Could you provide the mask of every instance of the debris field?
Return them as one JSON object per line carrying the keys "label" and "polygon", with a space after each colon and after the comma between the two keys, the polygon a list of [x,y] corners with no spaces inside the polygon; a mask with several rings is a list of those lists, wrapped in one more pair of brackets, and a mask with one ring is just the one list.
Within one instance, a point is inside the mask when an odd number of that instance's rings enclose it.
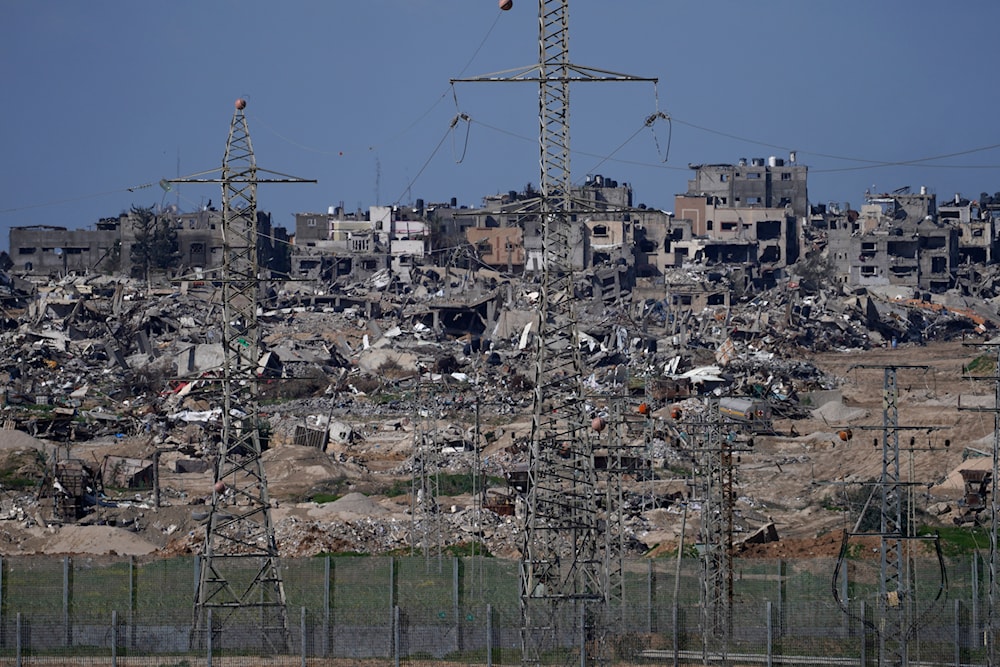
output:
{"label": "debris field", "polygon": [[[992,415],[963,409],[993,406],[994,386],[967,374],[995,375],[986,342],[996,335],[996,309],[989,300],[945,293],[928,301],[894,289],[808,291],[791,282],[717,305],[677,305],[669,296],[676,287],[725,286],[726,275],[680,270],[666,280],[640,282],[630,293],[581,302],[579,327],[588,405],[595,417],[614,419],[617,401],[640,406],[647,473],[629,481],[625,513],[630,549],[637,557],[675,550],[685,509],[689,541],[697,538],[699,501],[694,458],[679,415],[702,412],[708,399],[739,397],[767,407],[768,419],[752,429],[753,448],[738,457],[735,543],[744,555],[827,555],[836,546],[828,535],[855,523],[850,499],[880,477],[884,366],[899,366],[898,424],[925,428],[905,431],[901,457],[922,522],[969,523],[978,518],[967,484],[984,465],[994,437]],[[260,302],[262,354],[258,371],[266,446],[263,456],[278,543],[282,556],[308,556],[323,552],[393,553],[474,544],[496,556],[517,558],[519,545],[518,471],[524,469],[531,427],[533,350],[538,283],[499,275],[496,271],[425,270],[409,285],[381,279],[325,286],[279,283]],[[147,286],[144,282],[106,276],[75,276],[35,284],[3,274],[0,379],[4,392],[0,438],[0,555],[112,553],[157,558],[198,552],[213,491],[212,461],[220,440],[221,288],[207,281]],[[440,485],[432,515],[418,511],[415,479],[429,470]],[[445,480],[480,479],[477,494]]]}

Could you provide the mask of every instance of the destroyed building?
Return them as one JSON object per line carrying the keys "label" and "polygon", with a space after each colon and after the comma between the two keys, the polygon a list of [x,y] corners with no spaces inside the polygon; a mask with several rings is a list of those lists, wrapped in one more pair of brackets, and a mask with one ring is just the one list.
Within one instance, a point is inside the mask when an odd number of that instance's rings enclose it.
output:
{"label": "destroyed building", "polygon": [[774,285],[786,275],[785,268],[798,260],[800,220],[804,219],[807,209],[806,167],[774,157],[767,160],[758,157],[749,162],[742,160],[737,164],[690,165],[696,176],[688,182],[688,192],[675,196],[675,211],[678,222],[689,221],[691,236],[680,234],[670,242],[677,266],[689,261],[711,265],[740,265],[758,267],[749,278],[757,288]]}
{"label": "destroyed building", "polygon": [[523,230],[519,227],[475,227],[466,229],[466,237],[475,250],[481,262],[489,267],[511,273],[523,271],[526,259]]}
{"label": "destroyed building", "polygon": [[695,172],[694,178],[688,181],[687,194],[709,197],[714,205],[725,208],[759,207],[764,208],[790,208],[790,214],[800,219],[808,214],[807,176],[808,168],[797,163],[795,154],[791,153],[787,162],[783,158],[769,157],[766,161],[762,158],[740,159],[736,165],[722,164],[689,165]]}
{"label": "destroyed building", "polygon": [[[952,200],[938,205],[939,220],[958,227],[958,245],[959,263],[963,265],[981,263],[991,264],[996,261],[999,239],[997,238],[996,213],[991,214],[989,210],[976,201],[971,201],[956,193]],[[992,203],[992,198],[983,193],[988,200]]]}
{"label": "destroyed building", "polygon": [[[889,194],[868,194],[860,212],[852,209],[828,211],[824,206],[819,209],[829,254],[834,263],[837,282],[851,287],[894,286],[927,292],[940,293],[954,287],[962,255],[963,237],[967,235],[965,256],[992,254],[992,248],[996,242],[993,221],[967,219],[963,229],[960,214],[939,215],[935,196],[922,188],[920,194],[912,194],[905,188]],[[973,225],[988,236],[979,240],[972,235]]]}
{"label": "destroyed building", "polygon": [[[138,219],[132,212],[113,217],[101,218],[92,229],[70,229],[57,225],[11,227],[9,236],[10,254],[14,263],[13,271],[23,275],[40,276],[61,276],[94,272],[140,277],[144,269],[133,261],[132,249],[136,242]],[[210,203],[195,212],[180,213],[172,205],[155,214],[157,220],[165,218],[176,234],[177,270],[194,272],[221,267],[222,261],[222,214],[213,208]],[[284,257],[289,238],[284,227],[272,227],[270,213],[257,211],[258,249],[262,265],[283,273],[288,271]]]}
{"label": "destroyed building", "polygon": [[328,208],[328,213],[296,213],[296,231],[290,259],[291,273],[294,278],[332,282],[341,277],[349,277],[353,280],[364,280],[391,269],[402,282],[410,282],[409,269],[422,260],[429,250],[430,228],[427,221],[416,219],[415,211],[402,207],[372,206],[367,213],[358,212],[346,213],[342,206]]}

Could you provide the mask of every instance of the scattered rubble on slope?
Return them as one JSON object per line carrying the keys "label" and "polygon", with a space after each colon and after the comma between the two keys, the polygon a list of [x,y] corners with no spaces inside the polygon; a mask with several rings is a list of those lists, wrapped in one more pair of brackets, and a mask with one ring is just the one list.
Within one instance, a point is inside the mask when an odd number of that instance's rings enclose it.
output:
{"label": "scattered rubble on slope", "polygon": [[[532,347],[538,284],[489,273],[423,268],[415,282],[402,287],[387,279],[313,289],[292,282],[270,293],[260,315],[263,344],[260,391],[269,445],[264,460],[275,503],[275,524],[282,550],[294,555],[338,551],[381,552],[412,548],[427,526],[417,526],[408,502],[369,503],[347,510],[337,504],[406,487],[415,472],[414,441],[422,434],[440,447],[434,463],[440,473],[469,474],[475,469],[493,480],[484,500],[461,497],[443,503],[434,529],[447,544],[481,540],[492,553],[514,555],[517,549],[516,491],[508,481],[523,462],[530,429]],[[141,534],[167,553],[197,550],[211,493],[211,458],[220,439],[221,413],[217,399],[222,353],[218,330],[220,290],[209,283],[181,283],[171,288],[147,289],[142,283],[100,276],[72,277],[37,285],[3,274],[5,298],[0,329],[0,376],[4,389],[0,438],[0,525],[44,532],[72,524],[113,527]],[[680,269],[659,284],[642,281],[627,299],[588,301],[580,326],[589,404],[595,415],[607,415],[620,395],[642,402],[654,475],[637,483],[628,522],[636,552],[655,546],[665,534],[649,512],[678,512],[675,502],[691,490],[678,477],[692,464],[671,410],[698,411],[702,395],[739,396],[766,404],[774,419],[794,431],[797,419],[843,424],[868,413],[838,413],[819,399],[844,383],[805,359],[809,353],[860,350],[989,336],[998,322],[995,307],[987,300],[876,291],[806,293],[793,282],[720,304],[698,301],[682,306],[669,296],[687,285],[689,295],[721,289],[707,275]],[[749,534],[769,524],[764,500],[744,497],[739,529]],[[0,530],[0,553],[29,549],[39,535],[19,538]],[[322,492],[343,498],[323,504],[311,500]]]}

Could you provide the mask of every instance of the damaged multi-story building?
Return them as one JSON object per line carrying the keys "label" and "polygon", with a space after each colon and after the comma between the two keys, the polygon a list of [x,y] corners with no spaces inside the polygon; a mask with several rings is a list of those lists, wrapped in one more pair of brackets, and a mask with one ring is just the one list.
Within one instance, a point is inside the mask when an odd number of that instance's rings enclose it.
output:
{"label": "damaged multi-story building", "polygon": [[346,212],[342,206],[328,208],[327,213],[296,213],[296,233],[291,258],[291,274],[293,278],[332,282],[342,277],[348,277],[352,280],[364,280],[390,271],[403,283],[410,283],[412,267],[421,264],[430,247],[431,229],[427,221],[420,219],[417,210],[398,206],[371,206],[367,212]]}
{"label": "damaged multi-story building", "polygon": [[890,193],[866,193],[860,212],[848,206],[816,206],[811,228],[820,230],[833,263],[836,281],[849,287],[894,286],[936,293],[954,288],[962,271],[975,276],[974,267],[994,262],[998,240],[993,213],[958,195],[946,204],[938,206],[935,195],[923,186],[917,194],[904,187]]}
{"label": "damaged multi-story building", "polygon": [[[631,185],[598,174],[587,176],[583,185],[574,188],[570,200],[571,242],[573,267],[585,275],[589,287],[601,298],[613,298],[634,286],[637,277],[661,275],[667,265],[665,244],[669,236],[671,213],[633,203],[633,193]],[[538,275],[544,267],[541,223],[537,213],[538,195],[529,184],[522,192],[513,191],[484,198],[483,207],[448,211],[447,219],[439,220],[445,235],[456,241],[466,241],[475,250],[477,261],[493,268],[516,274]]]}
{"label": "damaged multi-story building", "polygon": [[786,275],[784,269],[798,259],[800,222],[808,215],[807,167],[796,163],[793,153],[787,162],[777,157],[742,159],[736,164],[689,165],[695,172],[694,178],[688,181],[688,192],[675,196],[675,228],[681,230],[672,235],[670,244],[675,266],[686,262],[751,268],[745,278],[748,285],[771,286]]}
{"label": "damaged multi-story building", "polygon": [[[134,260],[132,249],[137,241],[139,219],[134,211],[114,217],[101,218],[92,229],[70,229],[60,226],[21,226],[10,229],[10,256],[14,263],[12,271],[31,276],[53,276],[94,272],[139,277],[145,274],[144,267]],[[223,255],[222,214],[209,204],[194,212],[180,213],[173,205],[155,213],[153,222],[165,221],[176,233],[176,260],[174,268],[178,274],[197,273],[221,267]],[[261,265],[286,274],[289,237],[284,227],[272,227],[270,213],[257,211],[259,261]]]}

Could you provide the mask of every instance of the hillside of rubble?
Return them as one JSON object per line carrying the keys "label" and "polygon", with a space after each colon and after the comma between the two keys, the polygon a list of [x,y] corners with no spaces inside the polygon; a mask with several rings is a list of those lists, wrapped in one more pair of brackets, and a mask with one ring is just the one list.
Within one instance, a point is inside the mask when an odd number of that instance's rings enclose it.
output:
{"label": "hillside of rubble", "polygon": [[[818,294],[786,285],[728,304],[680,309],[663,297],[668,285],[640,285],[627,300],[589,302],[580,323],[591,413],[614,420],[617,397],[643,407],[640,430],[651,466],[627,482],[626,526],[632,555],[655,555],[676,549],[684,525],[688,542],[696,539],[700,504],[693,456],[680,416],[703,411],[706,397],[741,396],[766,404],[774,416],[736,461],[735,540],[744,555],[793,557],[836,553],[839,531],[855,529],[866,498],[881,473],[886,365],[896,368],[902,473],[920,524],[973,524],[977,508],[968,504],[962,470],[988,470],[993,442],[994,352],[984,345],[996,336],[996,308],[989,302],[948,293],[929,300],[889,290]],[[433,530],[443,548],[476,548],[500,557],[518,557],[518,469],[523,470],[530,428],[533,325],[538,285],[441,270],[404,289],[372,282],[348,286],[337,299],[291,284],[270,294],[260,316],[264,351],[260,390],[267,446],[263,456],[279,549],[285,557],[332,553],[405,553],[421,548],[429,528],[414,521],[414,444],[419,436],[435,442],[434,475],[442,481]],[[213,495],[212,457],[220,437],[220,292],[210,284],[185,283],[153,289],[124,279],[93,276],[30,285],[8,282],[1,336],[0,377],[4,390],[0,436],[0,554],[120,554],[153,558],[197,553]],[[482,493],[470,493],[472,479],[486,480]],[[685,274],[688,283],[709,280]]]}

